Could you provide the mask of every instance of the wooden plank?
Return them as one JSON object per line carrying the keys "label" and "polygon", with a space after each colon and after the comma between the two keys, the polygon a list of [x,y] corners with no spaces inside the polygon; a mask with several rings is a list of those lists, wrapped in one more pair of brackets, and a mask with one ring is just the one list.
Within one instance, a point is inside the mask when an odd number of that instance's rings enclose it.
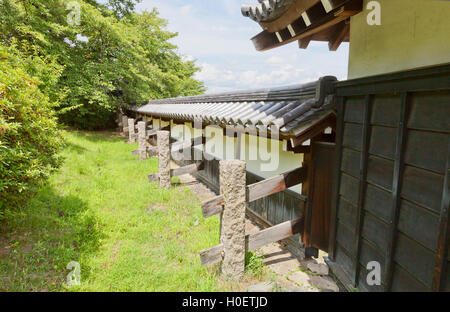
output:
{"label": "wooden plank", "polygon": [[306,37],[298,40],[298,44],[300,49],[307,49],[309,45],[311,40],[312,40],[312,36],[308,36],[310,37]]}
{"label": "wooden plank", "polygon": [[[355,229],[347,227],[346,225],[341,222],[338,222],[337,229],[337,234],[336,239],[340,246],[345,250],[347,255],[353,259],[355,258],[356,250],[355,251],[356,242]],[[351,260],[345,265],[348,266],[348,272],[350,276],[352,276],[351,272],[354,272],[353,261]]]}
{"label": "wooden plank", "polygon": [[200,145],[205,143],[206,139],[205,137],[199,137],[180,142],[176,142],[172,144],[171,145],[171,152],[176,152],[195,146]]}
{"label": "wooden plank", "polygon": [[367,184],[368,159],[369,141],[371,133],[370,121],[371,111],[371,104],[372,96],[370,95],[366,95],[364,106],[363,121],[362,142],[361,147],[360,162],[359,191],[357,205],[357,214],[355,232],[355,237],[356,237],[354,249],[355,249],[355,257],[353,260],[353,285],[356,289],[359,278],[360,267],[359,264],[359,260],[361,245],[361,239],[363,224],[363,222],[365,215],[363,207],[364,207],[366,194]]}
{"label": "wooden plank", "polygon": [[301,133],[297,136],[291,139],[291,146],[295,148],[296,147],[301,145],[306,141],[323,132],[326,128],[330,127],[334,129],[336,126],[336,115],[332,114],[331,114],[313,126],[307,129],[302,133]]}
{"label": "wooden plank", "polygon": [[344,122],[348,122],[361,124],[363,123],[364,115],[363,117],[364,111],[364,103],[365,97],[361,96],[356,96],[358,97],[350,97],[346,98],[345,103],[346,108],[344,116]]}
{"label": "wooden plank", "polygon": [[347,201],[342,197],[340,197],[339,200],[339,209],[338,214],[339,222],[341,222],[350,228],[356,228],[357,209],[356,205],[354,205]]}
{"label": "wooden plank", "polygon": [[[433,171],[445,175],[446,161],[447,156],[443,151],[447,150],[448,146],[449,134],[434,132],[411,130],[408,131],[408,140],[405,155],[405,163]],[[431,151],[437,151],[435,152],[429,152]]]}
{"label": "wooden plank", "polygon": [[[383,74],[369,77],[342,81],[337,84],[336,92],[338,96],[374,94],[398,93],[407,92],[415,92],[414,99],[418,94],[418,92],[427,91],[431,91],[444,97],[441,103],[444,109],[445,105],[449,109],[445,101],[445,92],[448,92],[450,79],[450,65],[446,64],[417,69],[404,71],[396,73]],[[428,127],[435,124],[431,121],[438,115],[435,111],[432,116],[423,111],[417,113],[417,117],[422,116],[423,125]],[[443,116],[448,116],[443,110],[439,114],[444,117],[438,118],[442,121],[444,121],[443,125],[447,124],[447,129],[450,129],[449,120]],[[434,111],[433,105],[426,105],[422,107],[430,112]],[[415,118],[410,118],[409,128],[414,128],[412,121]],[[432,101],[438,104],[441,100],[439,98]],[[414,104],[412,111],[414,113]]]}
{"label": "wooden plank", "polygon": [[[198,164],[193,164],[175,169],[171,169],[170,171],[171,177],[176,176],[182,176],[180,175],[195,173],[204,169],[204,162],[202,162]],[[156,181],[159,179],[159,175],[160,174],[156,173],[148,176],[150,184],[151,183]]]}
{"label": "wooden plank", "polygon": [[307,167],[301,167],[285,173],[262,181],[251,185],[247,186],[248,200],[250,203],[258,199],[269,196],[301,183],[306,179],[307,175]]}
{"label": "wooden plank", "polygon": [[346,21],[344,21],[337,25],[337,29],[333,35],[329,42],[329,50],[332,51],[336,51],[344,40],[348,35],[350,28],[350,23]]}
{"label": "wooden plank", "polygon": [[400,116],[400,109],[401,99],[399,95],[376,95],[373,101],[373,105],[371,121],[372,124],[379,125],[394,127],[396,128],[399,122]]}
{"label": "wooden plank", "polygon": [[202,163],[196,163],[186,166],[171,170],[171,176],[180,176],[186,174],[190,174],[195,173],[199,171],[203,170],[204,166],[204,162],[200,162]]}
{"label": "wooden plank", "polygon": [[[303,223],[304,219],[301,216],[300,218],[277,225],[261,231],[255,234],[249,235],[246,236],[246,251],[251,251],[271,243],[277,242],[302,232],[304,224]],[[211,248],[201,251],[200,255],[202,266],[208,266],[222,261],[224,248],[223,244],[220,244]]]}
{"label": "wooden plank", "polygon": [[409,110],[408,93],[403,93],[401,97],[401,104],[400,117],[398,127],[397,142],[395,158],[393,179],[392,188],[392,220],[389,227],[388,242],[388,247],[386,255],[386,267],[385,265],[386,276],[385,291],[390,291],[392,284],[395,248],[397,239],[397,230],[401,200],[401,191],[403,179],[404,164],[403,160],[404,156],[404,148],[406,140],[407,129]]}
{"label": "wooden plank", "polygon": [[219,196],[214,197],[203,202],[202,201],[202,206],[203,216],[206,218],[210,217],[214,215],[219,214],[221,213],[223,209],[224,199],[222,195],[217,195]]}
{"label": "wooden plank", "polygon": [[421,282],[430,290],[431,290],[433,278],[435,254],[431,251],[419,244],[402,233],[398,231],[396,242],[394,257],[394,262],[399,265]]}
{"label": "wooden plank", "polygon": [[310,153],[311,149],[311,146],[309,145],[300,145],[296,147],[292,147],[291,142],[289,139],[287,142],[287,150],[288,152],[292,152],[298,154],[305,154]]}
{"label": "wooden plank", "polygon": [[[372,261],[376,261],[380,264],[381,268],[384,267],[385,260],[384,253],[380,252],[378,248],[372,243],[367,240],[363,239],[361,242],[361,249],[360,253],[359,264],[363,266],[363,267],[367,267],[367,264]],[[385,281],[385,273],[382,269],[380,273],[381,277],[381,281]],[[359,281],[361,281],[361,275],[360,273],[360,277]],[[363,278],[366,279],[366,276]],[[369,286],[364,286],[367,287]]]}
{"label": "wooden plank", "polygon": [[328,252],[329,243],[330,215],[330,208],[333,200],[334,174],[335,144],[326,142],[313,142],[313,155],[312,159],[314,171],[313,172],[313,177],[311,181],[312,189],[309,198],[312,204],[309,234],[309,241],[312,247]]}
{"label": "wooden plank", "polygon": [[361,155],[360,156],[361,153],[348,148],[342,148],[342,152],[341,158],[342,156],[341,165],[341,170],[346,173],[352,176],[357,177],[359,174],[360,170],[360,166],[359,162]]}
{"label": "wooden plank", "polygon": [[447,153],[446,171],[443,189],[441,208],[440,221],[437,253],[436,253],[432,287],[434,291],[443,291],[445,286],[445,279],[448,268],[447,256],[450,256],[448,253],[450,236],[449,230],[450,204],[450,141]]}
{"label": "wooden plank", "polygon": [[393,177],[395,166],[395,162],[390,160],[385,159],[377,156],[370,155],[368,159],[368,164],[367,181],[375,185],[379,186],[388,190],[392,190]]}
{"label": "wooden plank", "polygon": [[450,96],[449,84],[450,78],[439,78],[434,75],[432,77],[436,80],[435,85],[442,81],[446,81],[447,91],[435,92],[429,92],[415,93],[412,98],[411,111],[411,116],[408,125],[409,128],[420,129],[434,131],[441,131],[446,133],[450,133],[450,114],[450,105],[448,105]]}
{"label": "wooden plank", "polygon": [[362,137],[363,129],[362,125],[350,123],[345,123],[343,133],[343,146],[346,147],[359,151],[361,151],[362,145]]}
{"label": "wooden plank", "polygon": [[261,231],[255,234],[249,235],[246,236],[246,245],[248,251],[254,250],[261,247],[271,243],[277,242],[297,234],[303,232],[304,222],[304,217],[299,218],[291,221],[288,221]]}
{"label": "wooden plank", "polygon": [[222,261],[223,257],[223,251],[224,247],[222,243],[211,248],[200,251],[200,257],[202,265],[203,266],[208,266]]}
{"label": "wooden plank", "polygon": [[392,197],[391,193],[385,190],[369,184],[367,185],[365,202],[364,209],[382,220],[387,223],[390,223],[392,220],[392,213],[389,207],[392,207]]}
{"label": "wooden plank", "polygon": [[400,266],[394,263],[393,274],[393,281],[391,289],[392,289],[392,292],[429,292],[430,290],[424,284],[420,282],[415,278],[407,271]]}
{"label": "wooden plank", "polygon": [[433,251],[436,252],[438,245],[439,227],[440,223],[439,216],[424,208],[407,201],[403,199],[401,206],[398,225],[398,230],[407,235],[414,240]]}
{"label": "wooden plank", "polygon": [[372,133],[370,142],[369,153],[375,155],[387,158],[394,160],[396,144],[397,139],[396,135],[397,133],[397,129],[389,127],[379,126],[372,126]]}
{"label": "wooden plank", "polygon": [[146,136],[148,137],[146,138],[149,138],[157,135],[157,131],[159,131],[154,129],[149,131],[148,131]]}
{"label": "wooden plank", "polygon": [[162,128],[149,130],[147,133],[147,138],[149,138],[155,136],[156,136],[158,131],[170,131],[170,125],[166,126]]}
{"label": "wooden plank", "polygon": [[358,187],[359,189],[358,179],[347,174],[343,172],[341,174],[341,178],[340,189],[339,194],[343,197],[349,202],[356,206],[357,206],[358,200]]}
{"label": "wooden plank", "polygon": [[336,186],[335,192],[332,203],[330,215],[330,235],[328,253],[329,257],[331,261],[335,261],[336,247],[337,224],[338,220],[339,210],[339,206],[341,177],[342,155],[343,149],[342,145],[344,124],[345,104],[343,97],[339,97],[337,101],[338,120],[337,121],[336,132],[337,136],[336,138],[337,156],[335,162],[335,188]]}
{"label": "wooden plank", "polygon": [[380,253],[384,253],[387,249],[387,243],[389,239],[388,235],[389,229],[388,225],[382,221],[378,218],[374,216],[369,213],[365,213],[364,218],[362,222],[363,226],[361,230],[360,237],[370,242],[377,247]]}
{"label": "wooden plank", "polygon": [[441,208],[442,198],[444,179],[443,175],[433,173],[429,171],[406,165],[404,169],[402,193],[402,197],[413,202],[428,208],[439,214],[441,213]]}
{"label": "wooden plank", "polygon": [[[307,176],[307,167],[301,167],[285,173],[247,186],[247,199],[249,203],[265,197],[278,193],[303,182]],[[223,205],[223,196],[220,195],[202,203],[202,208],[204,217],[209,217],[219,213],[223,210],[217,206]]]}
{"label": "wooden plank", "polygon": [[305,12],[311,24],[306,25],[306,24],[302,16],[295,21],[291,23],[296,35],[292,36],[287,28],[277,31],[282,40],[280,41],[276,33],[265,30],[255,36],[251,39],[257,51],[264,51],[290,43],[313,35],[324,31],[358,13],[362,11],[362,1],[358,0],[346,1],[348,0],[339,0],[340,5],[345,4],[339,7],[333,7],[334,9],[327,13],[321,3],[318,3],[306,11]]}

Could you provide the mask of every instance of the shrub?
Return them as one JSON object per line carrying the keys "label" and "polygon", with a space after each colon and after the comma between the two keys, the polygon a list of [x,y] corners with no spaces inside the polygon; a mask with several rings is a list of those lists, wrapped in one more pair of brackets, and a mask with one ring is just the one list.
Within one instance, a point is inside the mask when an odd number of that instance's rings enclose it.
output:
{"label": "shrub", "polygon": [[[34,57],[24,57],[19,55],[14,47],[7,48],[0,46],[0,219],[6,209],[23,202],[34,188],[46,180],[51,172],[60,166],[61,160],[58,153],[62,145],[62,133],[59,129],[54,114],[55,103],[50,101],[47,95],[42,92],[39,86],[44,84],[37,78],[30,75],[29,70]],[[43,60],[35,58],[35,69],[40,68]],[[37,72],[36,76],[44,77]]]}

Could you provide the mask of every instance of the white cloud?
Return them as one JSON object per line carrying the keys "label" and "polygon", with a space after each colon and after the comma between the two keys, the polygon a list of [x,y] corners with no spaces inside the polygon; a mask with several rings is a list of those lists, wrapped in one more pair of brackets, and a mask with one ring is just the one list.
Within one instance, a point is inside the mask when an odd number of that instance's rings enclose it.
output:
{"label": "white cloud", "polygon": [[312,43],[307,50],[302,50],[294,43],[264,52],[256,51],[250,39],[262,30],[258,24],[242,16],[240,10],[242,0],[158,0],[148,1],[144,0],[137,9],[150,9],[157,6],[161,16],[169,21],[168,27],[170,31],[178,32],[179,36],[171,40],[178,46],[184,60],[195,60],[201,71],[194,76],[204,82],[210,93],[253,88],[270,87],[307,82],[315,80],[324,75],[334,75],[341,79],[346,79],[348,51],[348,45],[344,44],[337,52],[329,52],[326,43]]}

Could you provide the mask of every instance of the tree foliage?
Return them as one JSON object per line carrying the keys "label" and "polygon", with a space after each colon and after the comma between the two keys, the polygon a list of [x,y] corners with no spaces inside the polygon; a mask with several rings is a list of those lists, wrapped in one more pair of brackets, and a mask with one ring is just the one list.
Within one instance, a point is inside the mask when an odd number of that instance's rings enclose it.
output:
{"label": "tree foliage", "polygon": [[79,24],[69,24],[67,17],[71,10],[67,10],[69,1],[57,0],[1,0],[0,5],[0,42],[6,45],[17,43],[21,50],[23,44],[41,56],[52,57],[63,68],[58,84],[43,84],[51,93],[51,100],[58,103],[58,116],[67,124],[82,128],[95,129],[104,128],[112,125],[114,114],[118,107],[126,107],[144,104],[147,100],[165,97],[200,94],[204,89],[202,84],[192,77],[198,69],[192,61],[183,61],[176,47],[168,41],[177,35],[166,30],[167,22],[159,17],[156,9],[139,13],[133,12],[135,1],[128,0],[110,0],[105,6],[94,1],[78,1],[81,11]]}
{"label": "tree foliage", "polygon": [[[10,206],[26,198],[32,188],[47,178],[50,173],[59,166],[60,160],[57,155],[62,144],[61,132],[58,128],[56,118],[54,114],[54,105],[45,93],[46,89],[45,84],[52,85],[59,75],[59,69],[50,62],[37,56],[22,57],[14,47],[5,48],[0,46],[0,114],[0,217],[5,207]],[[27,72],[34,72],[36,77],[40,76],[46,79],[45,83],[32,76]],[[54,71],[48,69],[54,67]]]}
{"label": "tree foliage", "polygon": [[[4,206],[10,205],[25,197],[29,192],[59,166],[60,160],[57,155],[62,144],[61,133],[57,125],[57,119],[68,125],[88,129],[100,129],[113,126],[116,110],[142,104],[151,99],[184,95],[193,95],[203,92],[203,84],[192,78],[198,69],[193,62],[183,60],[169,40],[177,35],[166,30],[167,22],[159,17],[156,10],[139,13],[134,12],[135,0],[111,0],[100,3],[94,0],[0,0],[0,217]],[[78,24],[76,8],[80,8]]]}

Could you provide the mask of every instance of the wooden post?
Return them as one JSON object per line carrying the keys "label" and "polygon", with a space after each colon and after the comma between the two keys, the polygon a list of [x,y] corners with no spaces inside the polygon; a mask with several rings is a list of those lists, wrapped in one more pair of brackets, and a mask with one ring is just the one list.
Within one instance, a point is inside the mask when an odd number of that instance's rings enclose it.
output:
{"label": "wooden post", "polygon": [[170,148],[170,131],[158,131],[157,134],[158,156],[159,160],[159,171],[158,171],[160,183],[160,188],[169,189],[171,184],[170,165],[170,159],[171,155]]}
{"label": "wooden post", "polygon": [[134,143],[136,142],[135,127],[135,119],[129,118],[128,121],[128,125],[129,141],[130,143]]}
{"label": "wooden post", "polygon": [[246,163],[238,160],[232,160],[228,161],[220,161],[220,186],[224,199],[224,206],[221,223],[221,242],[223,245],[224,256],[222,264],[222,272],[228,279],[237,280],[243,277],[245,266],[245,253],[246,249],[245,230],[246,194]]}
{"label": "wooden post", "polygon": [[122,118],[122,132],[125,137],[128,136],[128,117],[125,115],[123,115]]}
{"label": "wooden post", "polygon": [[146,128],[146,123],[145,121],[141,121],[139,122],[138,123],[138,142],[139,146],[138,149],[139,159],[142,160],[146,160],[147,158],[147,147]]}

